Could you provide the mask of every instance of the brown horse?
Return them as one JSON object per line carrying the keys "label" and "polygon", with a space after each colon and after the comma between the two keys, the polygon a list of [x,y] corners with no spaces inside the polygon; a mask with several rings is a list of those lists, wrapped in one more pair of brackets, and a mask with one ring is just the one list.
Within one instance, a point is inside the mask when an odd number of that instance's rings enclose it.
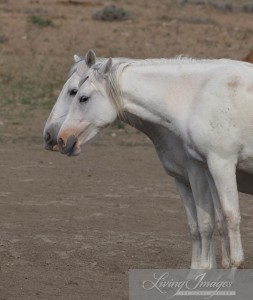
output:
{"label": "brown horse", "polygon": [[247,56],[246,56],[241,60],[244,61],[248,62],[253,63],[253,51],[250,51]]}

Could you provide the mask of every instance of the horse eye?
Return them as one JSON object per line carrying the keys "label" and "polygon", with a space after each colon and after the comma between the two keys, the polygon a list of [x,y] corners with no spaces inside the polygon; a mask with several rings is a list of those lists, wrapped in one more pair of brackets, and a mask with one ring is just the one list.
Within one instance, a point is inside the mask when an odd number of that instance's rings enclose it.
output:
{"label": "horse eye", "polygon": [[80,97],[79,102],[82,103],[87,102],[89,98],[90,97],[85,96],[81,96],[83,97]]}
{"label": "horse eye", "polygon": [[78,90],[77,89],[74,89],[70,90],[69,94],[72,96],[75,96],[77,94]]}

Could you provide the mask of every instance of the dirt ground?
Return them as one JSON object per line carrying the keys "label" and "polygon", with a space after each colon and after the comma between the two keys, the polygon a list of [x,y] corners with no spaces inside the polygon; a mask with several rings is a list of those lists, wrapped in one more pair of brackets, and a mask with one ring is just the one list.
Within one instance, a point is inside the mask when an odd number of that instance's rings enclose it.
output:
{"label": "dirt ground", "polygon": [[[42,133],[45,122],[63,84],[74,53],[83,54],[91,47],[100,56],[157,57],[169,57],[181,54],[202,58],[225,57],[239,59],[247,54],[253,47],[253,13],[242,12],[241,7],[246,1],[229,1],[235,5],[232,11],[223,6],[211,6],[209,2],[198,4],[192,0],[183,6],[182,1],[125,0],[109,2],[128,9],[132,14],[129,20],[122,22],[101,22],[92,20],[92,14],[110,3],[101,1],[68,0],[0,0],[0,167],[0,299],[48,299],[102,299],[109,300],[128,299],[128,269],[133,268],[189,268],[191,243],[184,212],[172,178],[165,174],[148,139],[129,127],[121,129],[115,126],[105,132],[78,157],[72,158],[43,150]],[[252,197],[240,194],[242,215],[242,236],[246,259],[245,268],[253,268],[253,215]],[[47,26],[41,26],[30,20],[34,15],[52,22]],[[220,246],[217,238],[218,262],[220,259]]]}

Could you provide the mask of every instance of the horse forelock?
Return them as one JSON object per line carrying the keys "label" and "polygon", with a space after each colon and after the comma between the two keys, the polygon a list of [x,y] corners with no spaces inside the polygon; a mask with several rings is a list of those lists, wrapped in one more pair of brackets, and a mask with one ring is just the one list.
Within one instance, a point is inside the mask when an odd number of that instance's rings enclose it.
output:
{"label": "horse forelock", "polygon": [[86,78],[92,77],[91,75],[94,73],[95,78],[92,79],[93,83],[95,83],[95,80],[98,80],[98,76],[95,75],[96,71],[98,71],[100,69],[101,63],[105,59],[101,58],[103,59],[99,59],[99,61],[91,67],[88,69],[84,70],[84,72],[80,75],[81,77],[79,81],[79,86],[78,84],[79,88],[80,88],[83,83],[88,79]]}
{"label": "horse forelock", "polygon": [[[82,76],[84,74],[81,69],[81,66],[84,65],[85,59],[85,57],[84,56],[80,56],[80,60],[77,62],[76,62],[73,64],[68,72],[68,78],[69,78],[76,72],[80,73],[79,74],[79,76]],[[103,62],[106,59],[102,57],[98,57],[97,60],[96,64],[99,63]]]}

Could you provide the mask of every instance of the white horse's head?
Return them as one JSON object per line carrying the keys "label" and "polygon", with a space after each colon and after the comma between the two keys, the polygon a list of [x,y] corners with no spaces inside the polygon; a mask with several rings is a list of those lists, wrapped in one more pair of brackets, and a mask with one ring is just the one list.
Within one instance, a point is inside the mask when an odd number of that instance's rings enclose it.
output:
{"label": "white horse's head", "polygon": [[71,104],[74,98],[78,91],[78,88],[81,77],[97,60],[96,55],[92,50],[89,50],[84,58],[74,54],[74,64],[70,70],[69,77],[67,81],[64,85],[56,102],[51,112],[45,125],[43,135],[44,137],[45,147],[47,150],[51,150],[58,151],[57,138],[60,129],[64,121],[69,110]]}
{"label": "white horse's head", "polygon": [[112,60],[111,58],[104,63],[97,64],[89,69],[80,82],[80,87],[74,100],[73,100],[67,116],[59,132],[58,139],[58,143],[62,153],[69,155],[78,155],[81,151],[81,146],[85,144],[93,138],[97,133],[115,120],[118,114],[117,108],[114,102],[108,94],[112,90],[108,86],[108,76],[111,76]]}

